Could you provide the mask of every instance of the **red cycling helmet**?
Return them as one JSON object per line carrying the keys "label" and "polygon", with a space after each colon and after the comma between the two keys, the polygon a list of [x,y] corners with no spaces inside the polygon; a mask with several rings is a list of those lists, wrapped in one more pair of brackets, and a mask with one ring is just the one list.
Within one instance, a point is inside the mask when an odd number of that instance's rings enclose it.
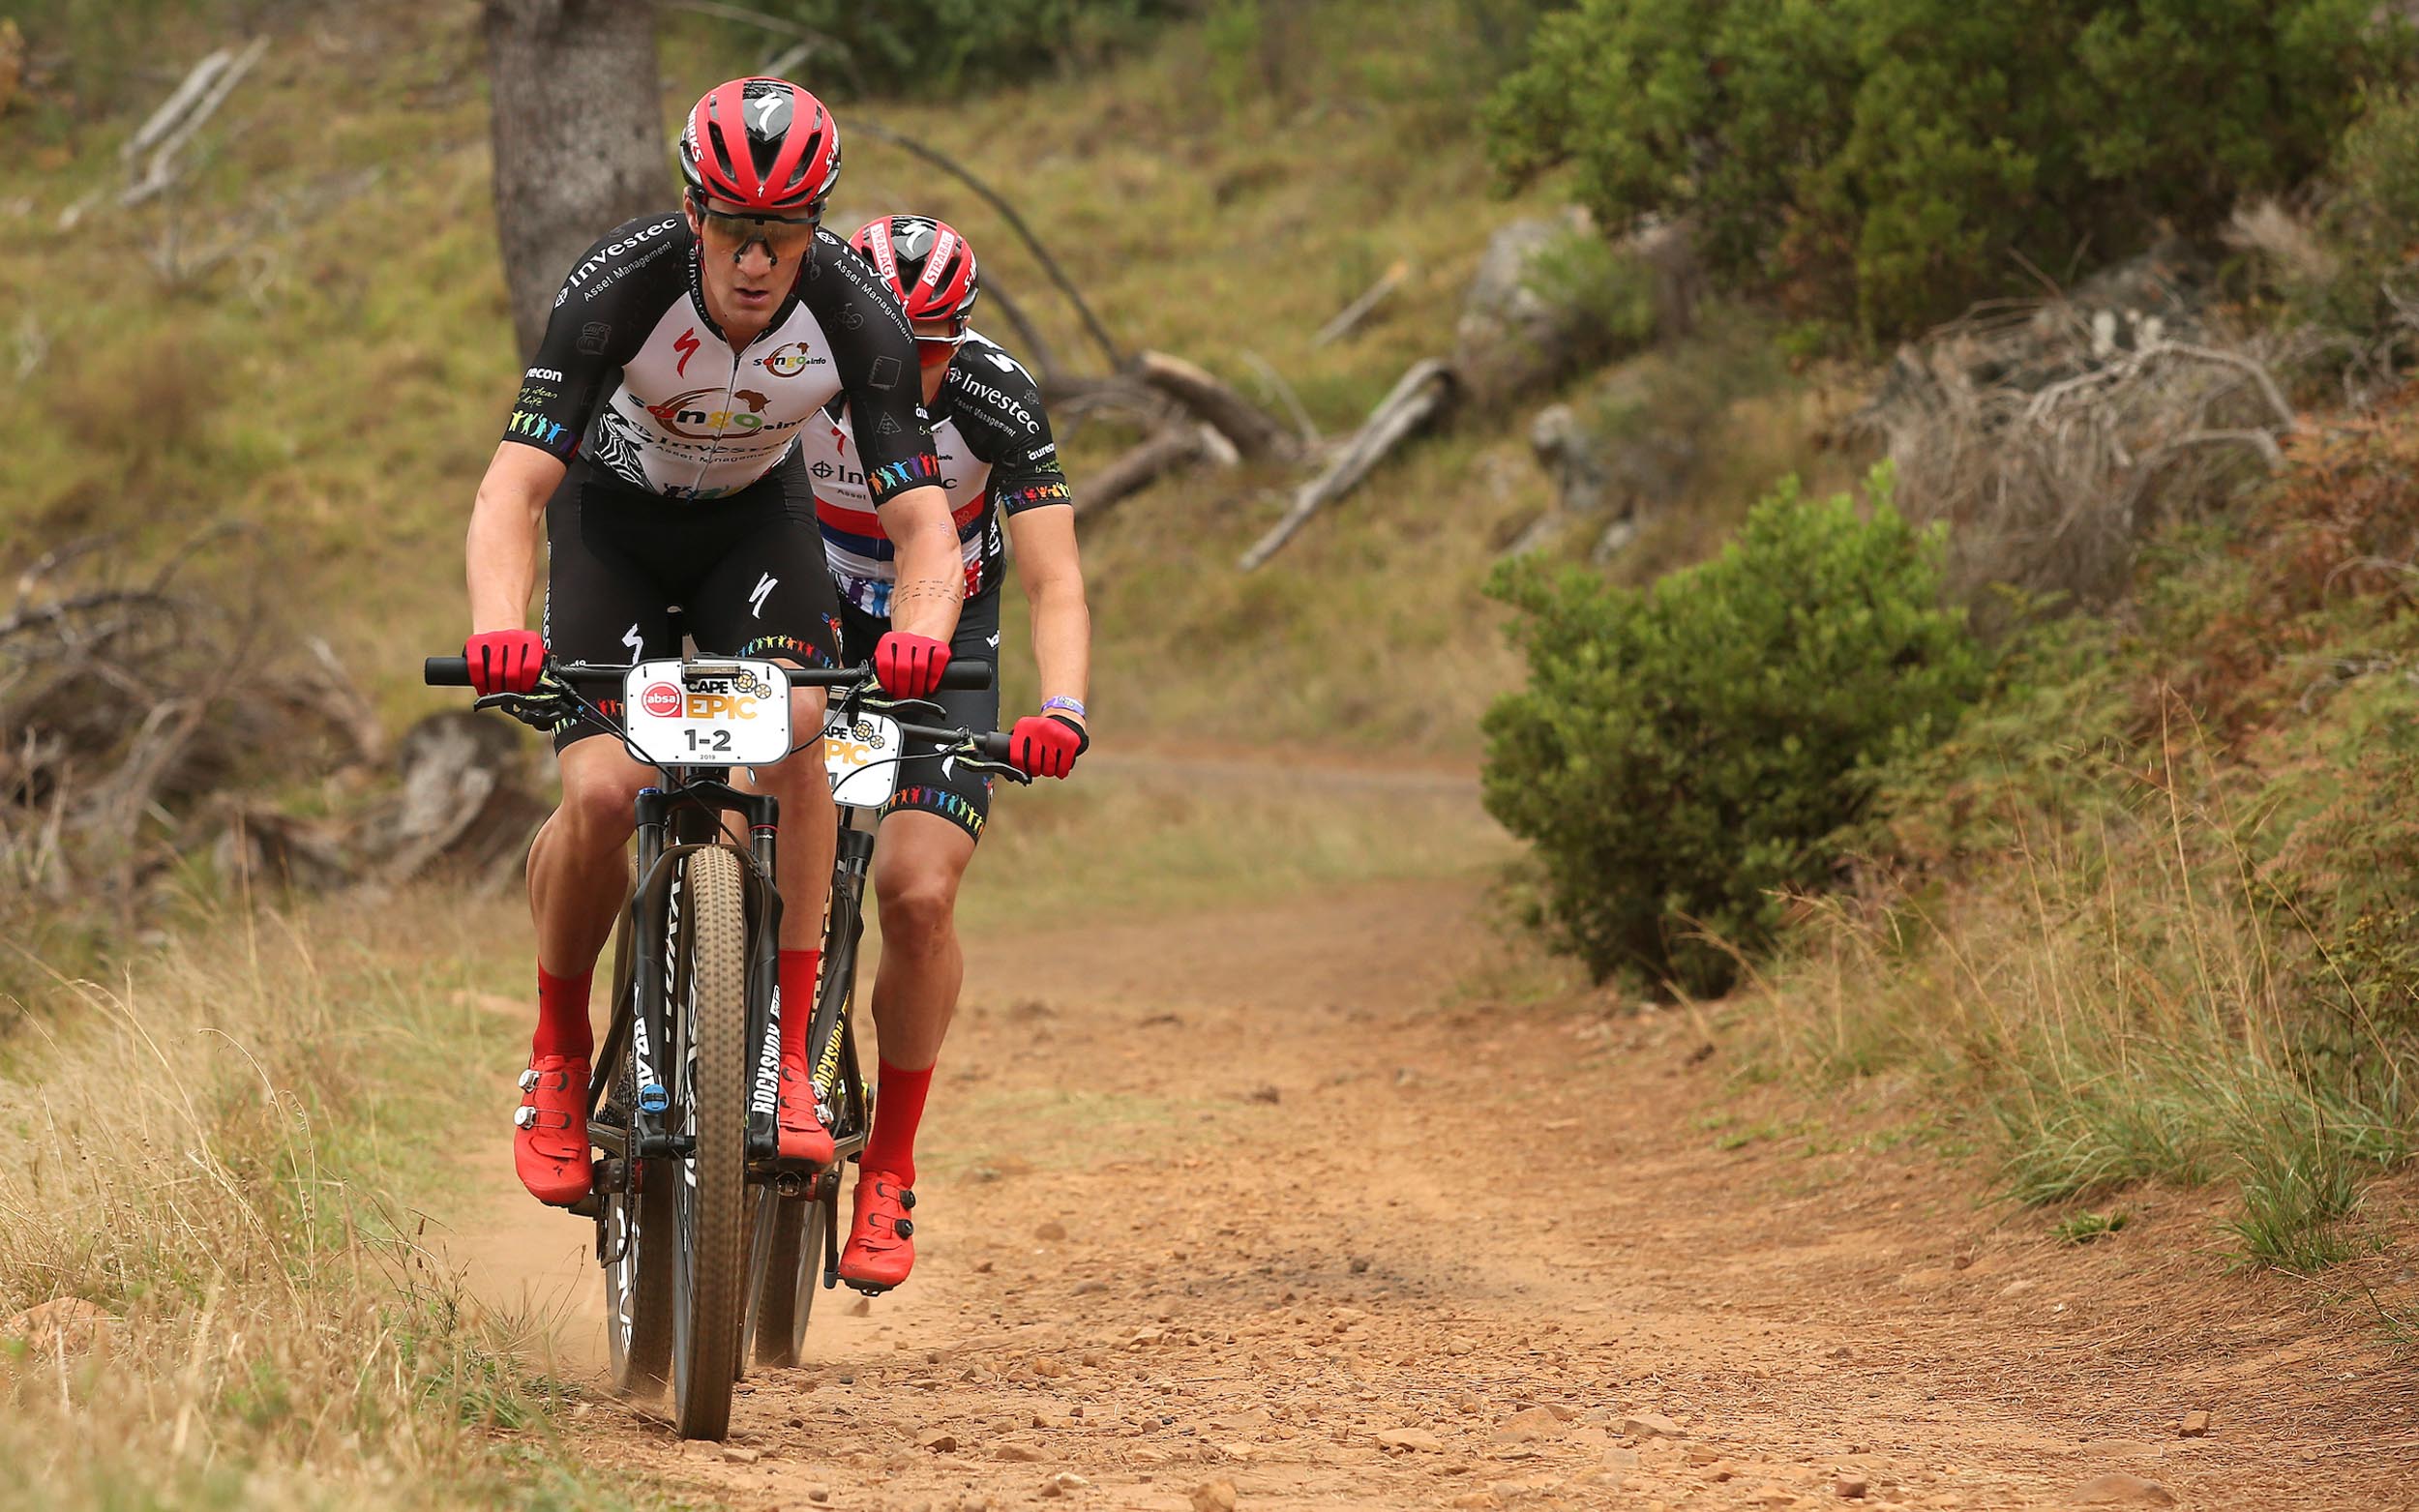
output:
{"label": "red cycling helmet", "polygon": [[702,97],[691,112],[680,140],[680,165],[689,190],[697,195],[738,204],[758,214],[819,220],[839,175],[840,146],[836,123],[816,96],[783,79],[752,77],[725,82]]}
{"label": "red cycling helmet", "polygon": [[962,339],[980,289],[975,255],[963,236],[945,223],[924,216],[899,215],[871,221],[857,230],[851,243],[900,299],[911,321],[949,320],[952,339]]}

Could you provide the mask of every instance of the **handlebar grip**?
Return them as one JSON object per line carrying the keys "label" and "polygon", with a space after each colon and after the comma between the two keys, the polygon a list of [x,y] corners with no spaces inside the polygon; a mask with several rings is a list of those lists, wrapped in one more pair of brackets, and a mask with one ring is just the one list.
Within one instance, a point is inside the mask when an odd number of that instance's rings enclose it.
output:
{"label": "handlebar grip", "polygon": [[975,736],[975,742],[979,755],[986,760],[1008,763],[1011,741],[1011,732],[994,730]]}
{"label": "handlebar grip", "polygon": [[940,689],[959,691],[978,691],[990,688],[993,684],[994,667],[991,662],[978,659],[952,659],[944,668],[939,684]]}
{"label": "handlebar grip", "polygon": [[426,658],[424,666],[424,684],[433,687],[472,687],[467,658],[459,656]]}

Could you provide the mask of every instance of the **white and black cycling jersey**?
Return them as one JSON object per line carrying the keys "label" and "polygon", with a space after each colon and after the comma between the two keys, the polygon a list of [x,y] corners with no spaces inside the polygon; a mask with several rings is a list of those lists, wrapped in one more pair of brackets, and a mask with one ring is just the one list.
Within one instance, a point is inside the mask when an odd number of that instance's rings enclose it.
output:
{"label": "white and black cycling jersey", "polygon": [[668,499],[706,499],[736,492],[769,473],[829,403],[841,402],[864,420],[857,442],[868,496],[876,505],[909,489],[937,482],[938,468],[909,326],[895,298],[839,237],[821,229],[791,289],[760,336],[735,352],[706,311],[696,239],[681,215],[626,222],[596,244],[569,273],[504,434],[568,460],[577,454],[635,488]]}
{"label": "white and black cycling jersey", "polygon": [[[999,581],[1004,516],[1046,505],[1070,505],[1071,496],[1037,386],[1030,373],[999,345],[971,331],[957,349],[929,411],[940,483],[948,494],[966,571],[965,594],[969,602]],[[869,468],[860,452],[858,411],[851,397],[837,396],[797,434],[800,454],[812,485],[827,560],[843,599],[867,614],[886,619],[896,576],[895,547],[882,528],[877,509],[884,496],[869,486]]]}

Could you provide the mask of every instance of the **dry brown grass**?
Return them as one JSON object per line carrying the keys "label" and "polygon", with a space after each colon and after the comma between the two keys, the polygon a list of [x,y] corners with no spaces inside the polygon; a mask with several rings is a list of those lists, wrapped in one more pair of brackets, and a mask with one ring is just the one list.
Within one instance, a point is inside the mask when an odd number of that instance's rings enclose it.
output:
{"label": "dry brown grass", "polygon": [[2178,340],[2148,322],[2135,326],[2059,303],[1973,323],[1922,348],[1904,349],[1864,422],[1883,438],[1897,471],[1899,506],[1917,519],[1950,521],[1953,580],[1968,600],[1988,610],[1990,589],[2009,586],[2027,598],[2105,605],[2129,585],[2138,546],[2156,526],[2207,511],[2283,465],[2279,440],[2301,424],[2279,376],[2310,354],[2313,337],[2260,334]]}
{"label": "dry brown grass", "polygon": [[507,1360],[512,1339],[460,1309],[454,1282],[420,1252],[408,1195],[429,1186],[443,1131],[458,1126],[463,1062],[505,1062],[494,1026],[442,985],[463,980],[468,954],[416,964],[361,942],[445,938],[440,899],[211,917],[110,984],[58,981],[43,1005],[15,1005],[0,1053],[0,1318],[59,1297],[98,1303],[109,1316],[87,1350],[57,1334],[0,1341],[0,1507],[546,1504],[575,1490],[550,1468],[546,1441],[504,1433],[540,1423],[543,1390]]}

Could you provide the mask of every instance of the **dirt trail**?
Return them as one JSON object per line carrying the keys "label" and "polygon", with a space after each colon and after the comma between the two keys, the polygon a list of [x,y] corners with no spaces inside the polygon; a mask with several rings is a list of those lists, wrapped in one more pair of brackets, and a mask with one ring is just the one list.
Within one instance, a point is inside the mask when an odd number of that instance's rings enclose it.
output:
{"label": "dirt trail", "polygon": [[[2227,1276],[2213,1258],[2209,1209],[2168,1199],[2106,1245],[2066,1249],[1972,1203],[1970,1177],[1862,1142],[1759,1125],[1686,1017],[1607,1018],[1599,1001],[1523,1010],[1452,1000],[1478,965],[1477,887],[1405,882],[1186,919],[973,941],[968,995],[927,1122],[916,1278],[878,1303],[823,1292],[808,1368],[757,1378],[741,1389],[732,1446],[677,1445],[657,1415],[602,1402],[582,1418],[587,1452],[741,1508],[961,1508],[1058,1498],[1089,1506],[1191,1508],[1197,1487],[1231,1482],[1242,1507],[1837,1506],[1848,1478],[1871,1504],[1982,1507],[2088,1505],[2084,1484],[2112,1471],[2158,1482],[2191,1507],[2419,1505],[2419,1393],[2372,1330],[2306,1316],[2293,1284]],[[488,1268],[540,1296],[581,1286],[584,1227],[497,1199],[521,1219],[483,1246]],[[567,1339],[595,1338],[588,1303],[561,1323]],[[2181,1414],[2213,1412],[2210,1437],[2179,1438]]]}

